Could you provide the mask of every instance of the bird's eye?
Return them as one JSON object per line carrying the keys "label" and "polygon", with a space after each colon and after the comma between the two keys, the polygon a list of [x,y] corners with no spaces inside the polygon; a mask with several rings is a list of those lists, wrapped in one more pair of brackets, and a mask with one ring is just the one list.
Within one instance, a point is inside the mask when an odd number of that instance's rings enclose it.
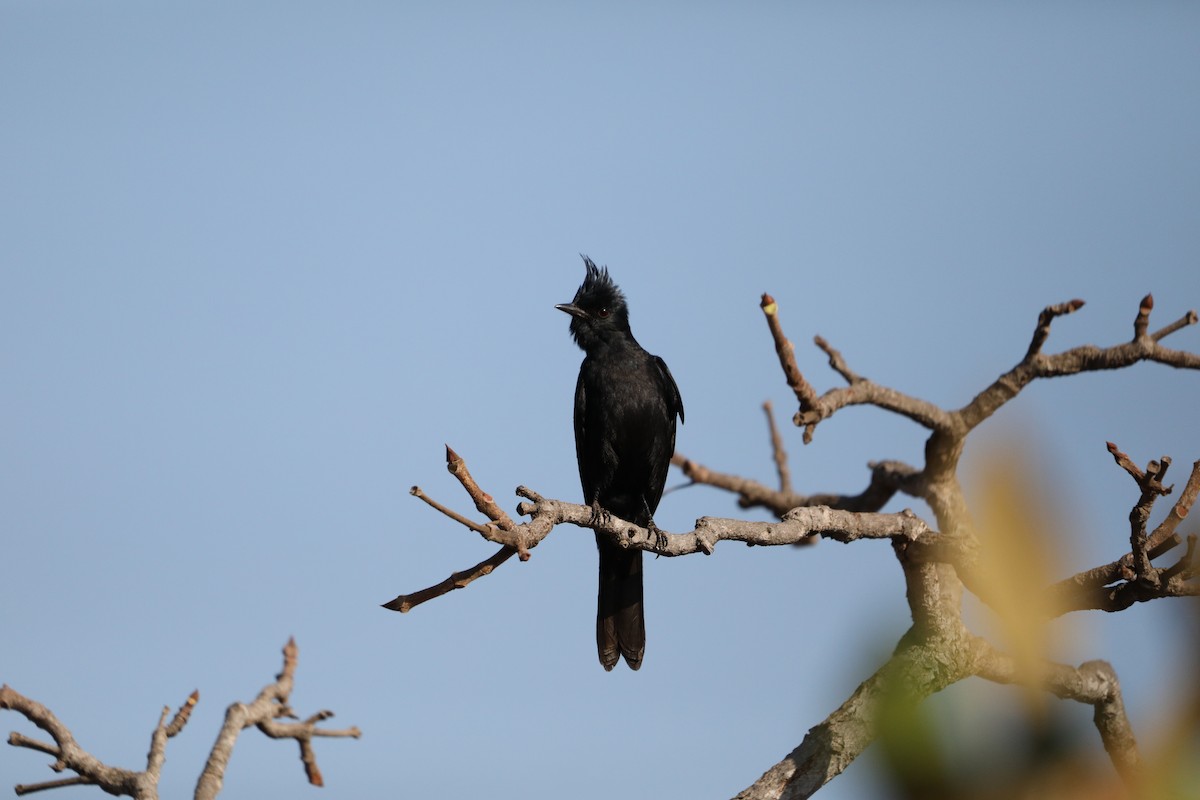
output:
{"label": "bird's eye", "polygon": [[597,316],[601,318],[606,318],[610,316],[610,310],[606,307],[601,307],[597,312]]}

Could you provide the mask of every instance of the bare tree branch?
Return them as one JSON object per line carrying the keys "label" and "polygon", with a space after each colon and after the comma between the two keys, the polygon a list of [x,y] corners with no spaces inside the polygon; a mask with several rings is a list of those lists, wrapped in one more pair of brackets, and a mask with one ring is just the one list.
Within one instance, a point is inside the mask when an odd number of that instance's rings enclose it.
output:
{"label": "bare tree branch", "polygon": [[158,797],[157,786],[164,758],[166,739],[182,730],[198,698],[198,692],[193,692],[177,712],[170,726],[165,723],[169,709],[164,707],[152,738],[145,772],[108,766],[82,748],[67,727],[48,708],[4,685],[0,687],[0,708],[16,711],[52,737],[54,744],[38,741],[13,732],[8,739],[9,745],[36,750],[52,756],[57,760],[50,767],[57,772],[68,770],[76,773],[76,777],[36,784],[15,786],[17,794],[26,794],[73,785],[97,785],[109,794],[129,796],[142,800],[154,800]]}
{"label": "bare tree branch", "polygon": [[[788,385],[793,391],[799,403],[801,411],[808,411],[815,406],[817,399],[816,393],[800,371],[795,359],[794,347],[784,333],[778,318],[778,305],[772,296],[764,292],[760,304],[769,327],[778,357]],[[810,437],[810,433],[806,431],[806,442]]]}
{"label": "bare tree branch", "polygon": [[590,506],[545,499],[522,487],[517,492],[531,500],[518,506],[518,513],[532,517],[527,526],[539,540],[549,534],[554,526],[565,523],[594,530],[607,535],[622,548],[643,550],[664,556],[678,556],[701,552],[711,555],[718,541],[729,540],[764,546],[796,544],[809,537],[822,536],[843,542],[865,539],[916,539],[931,532],[927,525],[909,510],[894,514],[873,514],[849,512],[822,507],[800,507],[787,512],[780,522],[759,522],[711,517],[697,519],[694,531],[682,533],[668,533],[659,529],[644,528],[611,515],[597,520]]}
{"label": "bare tree branch", "polygon": [[763,294],[761,306],[769,326],[786,380],[799,401],[799,410],[794,418],[795,425],[804,427],[804,443],[810,443],[817,424],[841,408],[849,405],[870,404],[908,417],[929,429],[940,429],[952,423],[946,413],[934,405],[872,382],[850,371],[840,353],[832,349],[824,339],[817,337],[817,343],[830,357],[830,365],[850,382],[848,387],[831,390],[818,397],[797,366],[793,346],[784,333],[778,319],[778,304],[770,294]]}
{"label": "bare tree branch", "polygon": [[[763,507],[777,515],[777,523],[702,517],[691,532],[673,534],[641,527],[577,504],[548,499],[520,486],[518,513],[530,519],[514,524],[470,478],[463,463],[448,448],[450,467],[491,525],[479,526],[441,506],[434,507],[486,538],[519,550],[523,558],[560,523],[590,528],[621,546],[672,556],[713,552],[717,541],[730,540],[759,545],[795,544],[823,537],[845,542],[889,538],[904,574],[913,625],[889,660],[824,721],[810,730],[798,747],[737,797],[747,800],[808,797],[849,764],[875,736],[879,708],[897,693],[914,702],[972,674],[1003,683],[1018,683],[1091,705],[1100,739],[1126,783],[1135,788],[1143,768],[1114,672],[1098,660],[1074,667],[1046,663],[1030,674],[1021,658],[1005,655],[965,629],[960,600],[966,587],[990,603],[981,568],[981,546],[956,472],[967,435],[1035,379],[1122,368],[1146,360],[1186,369],[1200,369],[1200,355],[1164,348],[1159,341],[1198,320],[1194,311],[1151,335],[1149,328],[1153,299],[1148,295],[1139,306],[1131,341],[1105,348],[1083,345],[1051,356],[1043,353],[1054,319],[1080,310],[1084,301],[1074,300],[1043,308],[1022,361],[953,412],[876,383],[853,372],[842,355],[819,336],[814,341],[848,385],[818,395],[798,368],[793,347],[779,323],[777,301],[765,293],[761,303],[786,380],[800,407],[793,420],[809,443],[817,424],[846,406],[865,404],[903,415],[929,430],[924,465],[918,468],[895,462],[874,463],[869,487],[859,495],[804,494],[794,491],[770,404],[766,406],[779,488],[716,471],[676,453],[673,462],[693,482],[734,492],[742,508]],[[1168,567],[1155,567],[1151,561],[1181,543],[1176,529],[1200,493],[1200,461],[1167,518],[1151,533],[1145,528],[1152,502],[1171,490],[1161,483],[1171,461],[1165,457],[1142,470],[1112,445],[1113,458],[1138,482],[1142,494],[1130,518],[1130,552],[1115,561],[1048,587],[1053,614],[1084,608],[1116,610],[1146,599],[1196,594],[1195,536],[1189,537],[1186,554]],[[930,526],[910,512],[877,513],[899,491],[927,501],[938,524]],[[461,586],[453,579],[387,605],[402,610]],[[464,585],[512,555],[502,550],[462,579]]]}
{"label": "bare tree branch", "polygon": [[[1042,311],[1037,332],[1024,359],[981,392],[968,404],[957,412],[967,430],[973,429],[1016,395],[1034,379],[1065,376],[1086,372],[1125,368],[1141,361],[1154,361],[1179,368],[1200,369],[1200,355],[1169,349],[1159,344],[1159,340],[1196,320],[1195,312],[1190,312],[1181,320],[1165,328],[1152,337],[1145,334],[1153,301],[1148,294],[1139,307],[1134,327],[1135,333],[1133,341],[1105,348],[1088,345],[1079,347],[1051,356],[1041,355],[1040,350],[1048,332],[1047,312],[1074,306],[1071,311],[1083,306],[1083,301],[1075,300]],[[1050,319],[1060,314],[1050,314]],[[1045,328],[1045,334],[1039,334]]]}
{"label": "bare tree branch", "polygon": [[211,800],[219,793],[223,785],[223,776],[240,732],[253,724],[272,738],[290,738],[298,740],[307,777],[313,785],[324,785],[311,750],[311,739],[314,735],[359,738],[362,732],[355,726],[347,729],[318,731],[313,727],[317,721],[333,715],[326,711],[304,723],[285,725],[275,721],[280,718],[294,716],[288,702],[294,683],[294,675],[298,660],[298,648],[292,638],[283,649],[284,660],[283,668],[274,682],[264,686],[255,700],[249,704],[235,702],[227,708],[224,722],[198,781],[195,793],[196,800]]}
{"label": "bare tree branch", "polygon": [[467,527],[490,541],[502,544],[502,548],[490,557],[465,570],[453,573],[448,578],[434,585],[410,594],[402,594],[383,604],[384,608],[405,613],[416,606],[457,589],[462,589],[474,581],[489,574],[515,554],[521,553],[521,560],[529,560],[529,549],[537,544],[525,539],[509,515],[497,505],[491,495],[483,491],[471,474],[464,459],[447,445],[446,450],[447,469],[460,483],[480,512],[488,516],[493,523],[485,527],[428,497],[419,487],[414,486],[409,492],[453,520]]}
{"label": "bare tree branch", "polygon": [[[53,744],[32,739],[16,732],[10,734],[8,744],[49,754],[57,760],[50,767],[58,773],[68,769],[76,773],[74,777],[34,784],[16,785],[15,792],[20,795],[76,785],[95,785],[112,795],[127,796],[143,800],[156,800],[167,740],[183,731],[199,699],[199,691],[192,692],[168,723],[169,708],[164,707],[152,735],[146,770],[140,772],[105,765],[78,744],[70,731],[48,708],[4,685],[0,687],[0,708],[16,711],[52,737]],[[299,723],[279,723],[278,717],[294,716],[286,703],[292,688],[298,652],[293,639],[284,647],[284,667],[274,683],[267,685],[251,705],[234,703],[227,711],[225,724],[210,755],[195,792],[195,798],[214,798],[221,789],[224,772],[240,729],[257,724],[269,737],[296,739],[300,745],[302,759],[311,784],[324,785],[310,744],[313,737],[359,737],[362,733],[355,727],[343,730],[319,729],[316,724],[333,716],[332,712],[322,711]]]}
{"label": "bare tree branch", "polygon": [[1151,337],[1156,342],[1169,335],[1187,326],[1197,324],[1198,320],[1197,312],[1194,310],[1189,310],[1184,316],[1154,333]]}
{"label": "bare tree branch", "polygon": [[870,483],[864,491],[856,495],[842,495],[825,493],[809,495],[772,489],[757,481],[712,470],[697,462],[677,453],[671,460],[692,482],[726,490],[738,495],[738,505],[743,508],[764,507],[780,517],[794,507],[823,505],[842,510],[874,512],[879,510],[899,491],[918,497],[913,481],[919,470],[894,460],[868,464],[872,472]]}
{"label": "bare tree branch", "polygon": [[95,785],[95,781],[78,776],[35,784],[19,784],[14,787],[14,793],[21,796],[51,789],[82,785]]}
{"label": "bare tree branch", "polygon": [[[1200,356],[1162,347],[1159,340],[1198,320],[1194,311],[1152,335],[1147,333],[1153,301],[1148,295],[1139,306],[1133,341],[1107,348],[1079,347],[1051,357],[1041,354],[1054,319],[1082,308],[1082,301],[1076,300],[1044,308],[1023,360],[957,411],[948,412],[873,383],[850,371],[841,356],[820,339],[817,344],[830,355],[830,365],[852,385],[830,391],[815,400],[803,397],[794,423],[804,427],[804,441],[810,441],[815,424],[844,406],[862,402],[902,414],[931,429],[924,468],[905,475],[901,489],[928,501],[942,533],[895,541],[906,576],[917,638],[930,642],[951,640],[955,626],[961,624],[959,598],[963,581],[986,600],[982,581],[977,578],[980,549],[956,472],[966,435],[1034,379],[1128,366],[1146,359],[1182,368],[1200,369]],[[1168,491],[1162,487],[1163,462],[1152,463],[1154,486],[1147,485],[1131,519],[1131,552],[1119,561],[1050,588],[1059,614],[1072,608],[1104,608],[1115,610],[1149,598],[1195,594],[1194,544],[1189,540],[1189,553],[1168,568],[1154,568],[1148,561],[1179,543],[1175,528],[1186,515],[1200,487],[1186,489],[1165,523],[1148,536],[1145,529],[1146,511],[1156,495]],[[824,781],[797,777],[797,761],[825,763],[846,749],[821,732],[817,726],[794,753],[743,794],[748,797],[805,796]],[[1128,732],[1129,748],[1123,744],[1125,733],[1103,722],[1124,714],[1113,711],[1120,703],[1118,690],[1097,706],[1097,724],[1106,748],[1128,782],[1132,734]],[[738,493],[739,501],[767,505],[763,500],[781,500],[763,492],[765,488],[734,476],[704,471],[692,462],[684,468],[708,483]],[[953,565],[958,579],[939,570],[938,562]],[[1130,472],[1141,486],[1146,477],[1135,465]],[[790,385],[794,382],[784,364]],[[1123,583],[1109,587],[1115,578]],[[774,787],[760,794],[764,785]]]}
{"label": "bare tree branch", "polygon": [[1052,321],[1057,317],[1072,313],[1076,311],[1085,305],[1085,301],[1077,299],[1046,307],[1041,313],[1032,340],[1022,363],[1031,361],[1036,355],[1040,354],[1042,347],[1049,335]]}
{"label": "bare tree branch", "polygon": [[1144,528],[1151,506],[1157,496],[1169,494],[1172,488],[1162,486],[1161,480],[1171,459],[1165,457],[1159,462],[1152,461],[1144,471],[1110,441],[1107,446],[1116,463],[1134,479],[1142,492],[1130,515],[1130,551],[1117,560],[1076,574],[1049,587],[1050,611],[1056,615],[1081,610],[1121,611],[1136,603],[1166,597],[1195,596],[1200,588],[1189,582],[1193,577],[1191,551],[1174,564],[1164,568],[1155,568],[1150,562],[1177,547],[1182,541],[1176,531],[1180,522],[1187,517],[1200,491],[1200,460],[1196,461],[1181,494],[1163,521],[1148,536]]}
{"label": "bare tree branch", "polygon": [[416,606],[457,589],[464,588],[476,579],[486,576],[517,552],[515,547],[505,546],[487,559],[466,570],[453,573],[446,579],[428,588],[409,594],[402,594],[387,603],[381,604],[384,608],[405,613]]}
{"label": "bare tree branch", "polygon": [[863,380],[860,376],[849,368],[840,352],[832,347],[823,337],[818,335],[814,337],[814,343],[822,350],[826,353],[829,359],[829,366],[844,378],[848,384],[853,384]]}
{"label": "bare tree branch", "polygon": [[[1093,719],[1104,746],[1115,766],[1129,785],[1137,787],[1142,779],[1142,764],[1133,731],[1125,710],[1117,677],[1111,665],[1103,661],[1089,661],[1077,668],[1051,663],[1045,664],[1039,682],[1047,690],[1059,697],[1093,705],[1095,710]],[[999,653],[980,639],[977,646],[982,650],[979,676],[1000,683],[1022,683],[1021,670],[1011,657]]]}
{"label": "bare tree branch", "polygon": [[1107,662],[1089,661],[1078,668],[1045,662],[1036,675],[1027,674],[1011,656],[1001,653],[984,640],[961,629],[945,638],[914,644],[912,632],[903,639],[894,656],[855,690],[845,703],[807,733],[800,745],[766,772],[758,781],[736,796],[735,800],[806,799],[847,767],[877,736],[880,715],[888,705],[913,704],[972,675],[999,683],[1027,685],[1048,691],[1060,697],[1088,704],[1095,708],[1094,720],[1104,746],[1128,783],[1136,786],[1141,779],[1142,764],[1134,735],[1124,708],[1116,675]]}
{"label": "bare tree branch", "polygon": [[792,490],[792,483],[788,463],[787,452],[778,428],[776,424],[771,402],[767,399],[762,406],[767,419],[774,462],[775,462],[779,481],[779,491],[783,494],[790,494]]}

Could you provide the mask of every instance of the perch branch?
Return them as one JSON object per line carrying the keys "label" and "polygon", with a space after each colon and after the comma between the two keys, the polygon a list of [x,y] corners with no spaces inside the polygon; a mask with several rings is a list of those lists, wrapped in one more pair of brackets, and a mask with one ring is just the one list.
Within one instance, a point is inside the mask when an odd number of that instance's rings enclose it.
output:
{"label": "perch branch", "polygon": [[698,552],[711,554],[717,542],[724,540],[740,541],[752,545],[771,546],[796,544],[810,537],[821,536],[843,542],[865,539],[897,538],[914,540],[932,533],[926,524],[910,511],[888,514],[855,513],[822,507],[800,507],[787,512],[779,522],[760,522],[710,517],[698,518],[694,530],[684,533],[668,533],[659,529],[644,528],[611,515],[596,519],[592,507],[543,498],[522,487],[518,492],[531,500],[518,506],[518,513],[532,517],[528,525],[532,536],[542,539],[556,526],[564,523],[591,529],[608,536],[622,548],[643,550],[664,556],[680,556]]}

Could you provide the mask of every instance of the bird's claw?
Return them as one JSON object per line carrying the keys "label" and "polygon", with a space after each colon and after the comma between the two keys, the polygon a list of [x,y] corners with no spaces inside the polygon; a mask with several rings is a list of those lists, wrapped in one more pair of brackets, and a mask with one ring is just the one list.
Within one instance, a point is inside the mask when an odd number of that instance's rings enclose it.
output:
{"label": "bird's claw", "polygon": [[606,526],[610,524],[612,519],[611,514],[596,501],[591,504],[591,509],[590,526],[594,529]]}
{"label": "bird's claw", "polygon": [[[651,518],[646,526],[653,540],[655,550],[660,551],[666,548],[668,541],[667,534],[658,527]],[[656,557],[660,556],[662,552],[656,552]]]}

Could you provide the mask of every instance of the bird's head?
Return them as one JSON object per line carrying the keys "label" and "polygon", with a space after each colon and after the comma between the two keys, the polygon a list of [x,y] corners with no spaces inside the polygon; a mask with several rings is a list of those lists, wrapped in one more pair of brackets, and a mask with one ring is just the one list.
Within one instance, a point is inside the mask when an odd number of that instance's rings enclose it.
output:
{"label": "bird's head", "polygon": [[629,336],[630,331],[627,304],[624,295],[608,274],[607,267],[599,268],[587,256],[583,256],[587,273],[583,282],[570,303],[555,306],[571,316],[570,331],[577,344],[587,352],[593,347],[618,338]]}

